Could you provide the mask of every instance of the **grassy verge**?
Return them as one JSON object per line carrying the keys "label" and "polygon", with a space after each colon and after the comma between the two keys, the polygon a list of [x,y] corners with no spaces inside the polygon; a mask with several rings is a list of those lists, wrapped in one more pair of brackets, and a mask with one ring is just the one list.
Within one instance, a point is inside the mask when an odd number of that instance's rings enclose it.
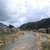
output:
{"label": "grassy verge", "polygon": [[45,34],[41,35],[42,39],[46,39],[41,42],[41,50],[50,50],[50,34]]}
{"label": "grassy verge", "polygon": [[50,50],[50,34],[41,33],[37,32],[33,32],[34,35],[36,35],[36,42],[37,50]]}
{"label": "grassy verge", "polygon": [[43,50],[50,50],[50,41],[48,42],[49,41],[45,41],[41,43],[42,48],[40,49]]}
{"label": "grassy verge", "polygon": [[17,33],[4,33],[0,34],[0,44],[4,44],[15,41],[16,40],[22,37],[23,37],[24,33],[25,32],[21,31]]}

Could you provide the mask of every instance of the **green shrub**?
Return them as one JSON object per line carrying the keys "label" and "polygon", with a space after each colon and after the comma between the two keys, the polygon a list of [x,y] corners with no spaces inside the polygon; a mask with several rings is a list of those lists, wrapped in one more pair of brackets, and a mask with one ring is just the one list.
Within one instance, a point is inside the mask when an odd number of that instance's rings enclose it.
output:
{"label": "green shrub", "polygon": [[9,25],[9,28],[14,28],[14,26],[13,25]]}

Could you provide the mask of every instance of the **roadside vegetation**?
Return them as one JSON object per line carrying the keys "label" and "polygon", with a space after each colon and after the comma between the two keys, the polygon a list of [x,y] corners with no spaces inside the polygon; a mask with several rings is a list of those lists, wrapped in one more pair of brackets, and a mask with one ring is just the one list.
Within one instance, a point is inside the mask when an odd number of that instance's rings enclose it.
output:
{"label": "roadside vegetation", "polygon": [[45,41],[41,43],[42,49],[40,50],[50,50],[50,41]]}
{"label": "roadside vegetation", "polygon": [[25,32],[21,31],[17,33],[4,33],[0,34],[0,44],[5,44],[11,42],[13,42],[18,39],[23,37],[24,33]]}
{"label": "roadside vegetation", "polygon": [[34,35],[36,35],[36,40],[35,38],[36,42],[37,50],[50,50],[50,33],[45,34],[47,33],[45,33],[33,32]]}
{"label": "roadside vegetation", "polygon": [[44,34],[41,36],[45,38],[45,40],[41,42],[41,48],[42,46],[41,50],[50,50],[50,33],[46,34]]}
{"label": "roadside vegetation", "polygon": [[38,49],[39,50],[50,50],[50,18],[46,18],[44,19],[43,19],[39,21],[33,22],[29,22],[24,24],[19,27],[20,30],[25,30],[34,31],[33,34],[37,36],[36,37],[37,45],[36,45]]}

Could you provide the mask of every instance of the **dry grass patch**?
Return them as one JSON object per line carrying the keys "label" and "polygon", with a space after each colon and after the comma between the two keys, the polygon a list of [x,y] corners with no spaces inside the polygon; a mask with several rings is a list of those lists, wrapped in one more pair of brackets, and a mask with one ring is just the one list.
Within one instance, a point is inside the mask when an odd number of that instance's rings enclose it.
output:
{"label": "dry grass patch", "polygon": [[32,33],[36,35],[36,42],[37,50],[50,50],[50,34],[41,33],[37,32],[34,32]]}
{"label": "dry grass patch", "polygon": [[50,41],[45,41],[41,43],[42,48],[40,49],[43,50],[50,50]]}
{"label": "dry grass patch", "polygon": [[21,31],[17,33],[11,33],[7,34],[9,33],[4,33],[0,34],[0,45],[1,43],[5,43],[5,44],[16,40],[21,38],[25,37],[25,35],[23,31]]}

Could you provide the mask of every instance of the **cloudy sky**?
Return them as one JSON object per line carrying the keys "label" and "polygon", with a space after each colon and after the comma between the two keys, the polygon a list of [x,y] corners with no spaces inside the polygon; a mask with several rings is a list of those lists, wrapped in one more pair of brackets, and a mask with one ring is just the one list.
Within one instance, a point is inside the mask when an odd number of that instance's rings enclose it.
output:
{"label": "cloudy sky", "polygon": [[23,24],[29,22],[37,21],[42,19],[45,18],[49,18],[50,16],[50,0],[0,0],[0,22],[1,22],[7,25],[11,24],[15,26],[16,27],[18,27]]}

